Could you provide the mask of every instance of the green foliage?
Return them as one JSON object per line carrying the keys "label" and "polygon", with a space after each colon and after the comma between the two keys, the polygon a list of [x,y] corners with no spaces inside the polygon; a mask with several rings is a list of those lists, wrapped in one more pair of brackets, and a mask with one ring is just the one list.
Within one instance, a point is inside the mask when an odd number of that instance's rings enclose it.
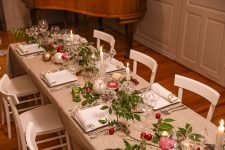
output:
{"label": "green foliage", "polygon": [[72,92],[76,94],[73,94],[73,98],[75,102],[79,102],[81,100],[80,95],[81,94],[83,96],[84,100],[82,102],[82,106],[87,106],[85,105],[91,104],[97,100],[98,100],[100,96],[98,95],[100,94],[95,93],[93,90],[93,84],[90,82],[86,82],[84,87],[82,88],[78,87],[74,87],[77,89],[79,88],[79,91]]}
{"label": "green foliage", "polygon": [[129,94],[123,91],[118,91],[117,94],[118,99],[113,101],[111,105],[112,106],[105,106],[101,109],[108,109],[110,114],[114,113],[116,116],[118,121],[118,118],[123,118],[127,120],[136,120],[140,121],[140,117],[138,113],[135,112],[134,113],[132,108],[135,108],[138,104],[143,103],[143,98],[138,95],[134,93]]}
{"label": "green foliage", "polygon": [[[146,150],[146,140],[144,139],[143,138],[139,144],[135,144],[133,145],[128,142],[125,140],[124,141],[125,146],[124,150],[142,150]],[[122,150],[124,149],[118,148],[114,148],[116,149],[106,149],[109,150]]]}
{"label": "green foliage", "polygon": [[190,124],[186,123],[185,128],[178,128],[178,132],[177,130],[176,134],[178,141],[180,141],[184,139],[188,138],[195,142],[201,142],[201,139],[205,137],[199,134],[195,133],[192,132],[192,126]]}
{"label": "green foliage", "polygon": [[152,141],[157,144],[158,144],[160,137],[160,135],[162,131],[167,131],[169,132],[174,128],[170,123],[176,120],[173,120],[175,119],[169,118],[164,119],[160,118],[157,123],[153,123],[153,127],[155,128],[151,129],[155,132],[154,133]]}
{"label": "green foliage", "polygon": [[16,40],[28,40],[28,35],[26,34],[26,30],[24,29],[10,29],[9,32],[14,36]]}

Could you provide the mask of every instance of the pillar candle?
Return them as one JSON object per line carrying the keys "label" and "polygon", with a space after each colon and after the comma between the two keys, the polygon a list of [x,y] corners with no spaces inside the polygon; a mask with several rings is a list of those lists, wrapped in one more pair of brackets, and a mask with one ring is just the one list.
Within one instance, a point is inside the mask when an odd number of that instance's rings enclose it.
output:
{"label": "pillar candle", "polygon": [[224,121],[223,118],[220,122],[220,126],[218,128],[216,136],[216,145],[217,149],[220,149],[223,144],[224,132],[225,128],[224,127]]}
{"label": "pillar candle", "polygon": [[130,72],[129,63],[127,61],[126,74],[126,80],[129,81],[130,79]]}

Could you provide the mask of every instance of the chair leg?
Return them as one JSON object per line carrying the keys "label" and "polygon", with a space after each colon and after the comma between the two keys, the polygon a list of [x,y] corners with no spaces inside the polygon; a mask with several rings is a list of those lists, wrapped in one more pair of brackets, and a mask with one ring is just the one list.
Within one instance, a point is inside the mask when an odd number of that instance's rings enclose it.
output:
{"label": "chair leg", "polygon": [[[34,98],[37,98],[38,97],[36,92],[34,95],[33,93]],[[38,106],[38,100],[35,100],[35,105]]]}
{"label": "chair leg", "polygon": [[66,139],[68,150],[72,150],[70,141],[68,132],[66,131],[65,130],[66,138]]}
{"label": "chair leg", "polygon": [[40,95],[41,105],[44,105],[44,99],[42,94],[40,92]]}
{"label": "chair leg", "polygon": [[11,139],[11,125],[10,114],[7,114],[6,116],[7,124],[8,134],[8,138]]}
{"label": "chair leg", "polygon": [[7,126],[8,132],[8,138],[11,139],[11,123],[9,109],[8,103],[6,101],[2,101],[4,102],[5,112]]}
{"label": "chair leg", "polygon": [[4,107],[3,103],[0,104],[1,106],[1,124],[4,125],[5,123],[5,116]]}
{"label": "chair leg", "polygon": [[18,150],[21,150],[22,148],[20,140],[20,138],[17,127],[16,126],[17,138]]}
{"label": "chair leg", "polygon": [[[62,144],[64,143],[63,138],[60,138],[59,140],[61,145]],[[61,132],[63,131],[60,131],[56,133],[60,136],[63,134]],[[66,150],[66,148],[64,147],[61,149]]]}

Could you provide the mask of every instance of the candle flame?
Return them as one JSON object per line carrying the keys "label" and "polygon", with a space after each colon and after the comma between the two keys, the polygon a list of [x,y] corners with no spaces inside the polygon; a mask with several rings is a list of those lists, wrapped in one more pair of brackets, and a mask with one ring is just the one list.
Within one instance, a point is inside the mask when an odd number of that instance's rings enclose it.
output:
{"label": "candle flame", "polygon": [[102,52],[102,46],[100,46],[100,52]]}
{"label": "candle flame", "polygon": [[224,121],[225,120],[221,119],[220,124],[220,126],[224,126]]}
{"label": "candle flame", "polygon": [[71,36],[73,34],[72,30],[70,30]]}
{"label": "candle flame", "polygon": [[129,62],[127,62],[127,68],[129,68]]}

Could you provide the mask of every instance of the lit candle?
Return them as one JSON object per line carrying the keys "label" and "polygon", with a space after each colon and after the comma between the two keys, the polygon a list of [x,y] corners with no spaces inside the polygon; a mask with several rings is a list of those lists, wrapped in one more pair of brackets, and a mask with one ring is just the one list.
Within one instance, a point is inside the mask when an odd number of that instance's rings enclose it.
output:
{"label": "lit candle", "polygon": [[126,80],[129,81],[130,79],[130,72],[129,63],[127,61],[126,74]]}
{"label": "lit candle", "polygon": [[223,144],[224,132],[225,128],[224,127],[224,122],[223,118],[220,122],[220,127],[219,125],[218,130],[216,136],[216,146],[219,150]]}
{"label": "lit candle", "polygon": [[70,31],[70,38],[72,44],[73,42],[73,33],[71,29]]}
{"label": "lit candle", "polygon": [[101,66],[103,63],[103,55],[102,46],[100,46],[100,60]]}

